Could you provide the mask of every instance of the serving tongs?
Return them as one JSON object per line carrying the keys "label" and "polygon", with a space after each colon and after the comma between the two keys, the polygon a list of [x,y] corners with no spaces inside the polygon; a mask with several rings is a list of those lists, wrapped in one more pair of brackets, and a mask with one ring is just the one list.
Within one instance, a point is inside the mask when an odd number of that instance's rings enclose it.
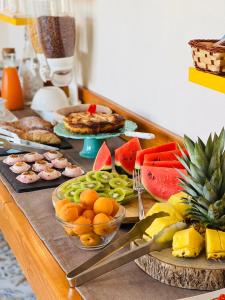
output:
{"label": "serving tongs", "polygon": [[[143,234],[145,234],[146,229],[150,226],[155,219],[161,217],[168,216],[168,214],[163,212],[159,212],[147,217],[139,222],[127,233],[121,236],[109,245],[96,255],[91,258],[67,274],[67,279],[69,283],[70,287],[80,286],[84,283],[96,278],[102,275],[136,259],[140,257],[153,251],[159,251],[166,248],[170,247],[172,243],[160,243],[155,241],[159,238],[169,230],[175,227],[179,226],[178,223],[167,227],[163,230],[158,233],[154,238],[147,242],[142,242],[137,248],[129,250],[115,257],[110,258],[106,261],[105,259],[131,242],[143,238]],[[184,225],[180,224],[182,230],[183,226]]]}
{"label": "serving tongs", "polygon": [[2,148],[8,150],[14,149],[16,150],[20,150],[28,152],[33,151],[42,152],[52,150],[58,150],[58,148],[30,141],[19,138],[17,134],[14,133],[9,131],[2,128],[0,128],[0,148]]}

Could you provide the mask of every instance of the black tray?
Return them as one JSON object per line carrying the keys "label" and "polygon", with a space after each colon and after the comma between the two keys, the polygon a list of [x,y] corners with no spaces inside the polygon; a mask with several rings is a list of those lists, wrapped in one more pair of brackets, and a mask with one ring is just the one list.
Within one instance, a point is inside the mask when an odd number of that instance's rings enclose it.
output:
{"label": "black tray", "polygon": [[[60,178],[50,181],[43,180],[41,179],[38,181],[34,183],[28,184],[24,184],[18,181],[16,178],[19,174],[16,174],[12,172],[9,168],[10,166],[0,161],[0,173],[5,177],[12,187],[17,193],[29,192],[44,189],[57,187],[58,186],[64,182],[70,179],[72,179],[62,175]],[[70,162],[74,164],[79,165],[79,164],[69,157],[67,157]]]}
{"label": "black tray", "polygon": [[[17,150],[11,150],[1,149],[0,147],[0,157],[2,156],[6,156],[12,154],[21,154],[25,153],[25,151]],[[66,139],[62,138],[61,137],[61,141],[62,141],[60,145],[56,145],[56,147],[57,147],[61,150],[68,150],[73,148],[73,147]],[[51,146],[50,144],[49,146]],[[53,144],[52,146],[54,146]]]}

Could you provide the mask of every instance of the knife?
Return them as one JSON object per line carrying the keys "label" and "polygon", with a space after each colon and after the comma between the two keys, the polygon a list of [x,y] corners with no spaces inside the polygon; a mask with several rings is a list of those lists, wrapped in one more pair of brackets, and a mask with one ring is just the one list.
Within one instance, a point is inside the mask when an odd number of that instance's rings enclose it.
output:
{"label": "knife", "polygon": [[0,144],[0,148],[9,149],[13,149],[27,151],[27,152],[37,150],[35,151],[41,152],[53,150],[57,150],[60,148],[45,145],[38,143],[25,140],[21,139],[17,137],[16,138],[3,135],[0,135],[0,139],[1,143]]}

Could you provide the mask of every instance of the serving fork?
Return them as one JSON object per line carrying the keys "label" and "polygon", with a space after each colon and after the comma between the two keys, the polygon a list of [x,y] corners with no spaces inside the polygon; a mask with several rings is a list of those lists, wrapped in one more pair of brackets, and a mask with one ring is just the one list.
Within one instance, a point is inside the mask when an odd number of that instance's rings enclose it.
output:
{"label": "serving fork", "polygon": [[137,192],[138,196],[138,208],[139,220],[140,220],[144,219],[145,215],[145,213],[142,198],[142,193],[144,190],[144,188],[141,181],[141,171],[139,169],[135,169],[133,172],[133,190]]}

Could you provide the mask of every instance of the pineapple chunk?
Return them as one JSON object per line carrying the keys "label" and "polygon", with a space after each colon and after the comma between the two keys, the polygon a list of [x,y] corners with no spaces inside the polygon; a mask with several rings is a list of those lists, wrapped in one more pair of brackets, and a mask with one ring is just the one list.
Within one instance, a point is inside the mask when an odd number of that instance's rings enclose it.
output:
{"label": "pineapple chunk", "polygon": [[220,231],[211,229],[206,229],[206,236],[205,234],[206,240],[206,251],[207,259],[221,259],[225,258],[225,232]]}
{"label": "pineapple chunk", "polygon": [[188,196],[187,194],[183,192],[180,192],[173,195],[169,198],[168,203],[172,205],[179,214],[184,218],[185,218],[187,211],[190,207],[188,204],[183,203],[183,198],[187,198]]}
{"label": "pineapple chunk", "polygon": [[168,215],[175,218],[178,220],[182,221],[183,219],[181,215],[171,204],[165,203],[157,203],[153,205],[149,211],[148,210],[147,216],[150,216],[154,214],[154,213],[163,212],[170,214]]}
{"label": "pineapple chunk", "polygon": [[174,235],[176,231],[180,230],[186,227],[186,224],[182,222],[180,222],[180,220],[174,217],[170,216],[165,216],[167,217],[163,217],[155,219],[149,228],[145,231],[146,233],[146,235],[144,235],[144,239],[147,240],[149,240],[159,233],[162,230],[171,225],[176,224],[173,228],[169,228],[164,234],[157,239],[157,242],[162,243],[172,241]]}
{"label": "pineapple chunk", "polygon": [[204,240],[202,236],[192,227],[189,228],[175,233],[175,234],[173,238],[173,246],[172,255],[178,257],[195,257],[199,255],[202,250],[204,246]]}

